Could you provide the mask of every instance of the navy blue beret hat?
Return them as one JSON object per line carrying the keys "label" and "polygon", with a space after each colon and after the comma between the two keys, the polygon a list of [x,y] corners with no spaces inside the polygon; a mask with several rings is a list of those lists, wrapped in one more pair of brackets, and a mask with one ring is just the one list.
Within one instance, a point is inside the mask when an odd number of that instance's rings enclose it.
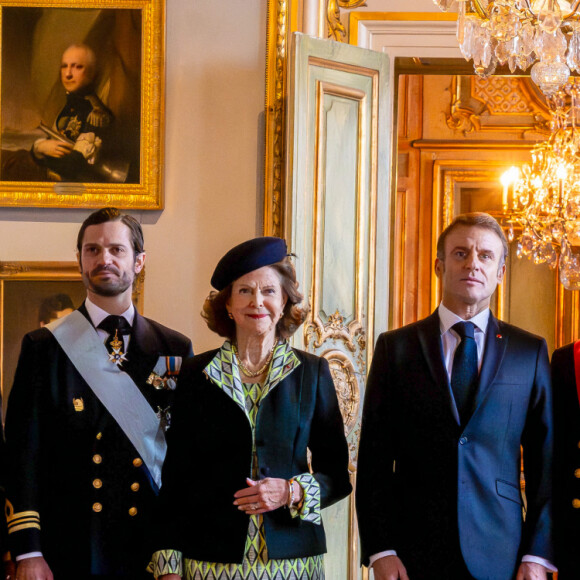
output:
{"label": "navy blue beret hat", "polygon": [[262,267],[271,265],[281,261],[288,255],[287,246],[285,240],[275,237],[258,237],[239,244],[227,252],[218,262],[211,279],[211,284],[216,290],[221,291],[234,281],[244,275]]}

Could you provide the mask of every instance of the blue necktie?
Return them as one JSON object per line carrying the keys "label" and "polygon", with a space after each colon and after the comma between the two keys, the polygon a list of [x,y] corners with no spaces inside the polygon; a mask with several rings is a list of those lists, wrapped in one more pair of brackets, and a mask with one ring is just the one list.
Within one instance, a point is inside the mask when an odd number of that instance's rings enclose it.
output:
{"label": "blue necktie", "polygon": [[470,322],[460,322],[455,324],[452,328],[462,338],[456,349],[453,361],[451,379],[451,385],[462,425],[465,425],[469,419],[473,411],[473,404],[478,381],[478,370],[477,347],[474,336],[475,325]]}

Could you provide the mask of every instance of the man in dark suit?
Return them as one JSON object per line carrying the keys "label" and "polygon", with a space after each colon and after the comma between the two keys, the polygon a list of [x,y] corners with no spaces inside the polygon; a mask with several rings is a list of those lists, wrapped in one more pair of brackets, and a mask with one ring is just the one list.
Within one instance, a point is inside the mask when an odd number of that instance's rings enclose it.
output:
{"label": "man in dark suit", "polygon": [[555,350],[552,357],[552,374],[554,410],[554,537],[556,563],[559,571],[558,580],[576,580],[580,574],[580,393],[580,341]]}
{"label": "man in dark suit", "polygon": [[[459,215],[439,237],[435,270],[442,283],[442,301],[438,309],[424,320],[379,336],[366,389],[358,465],[357,508],[364,566],[372,563],[375,580],[430,580],[487,579],[500,580],[545,578],[552,559],[550,502],[551,488],[552,421],[549,365],[545,340],[496,319],[489,310],[490,299],[504,275],[508,246],[499,224],[488,214]],[[520,444],[523,448],[526,483],[527,515],[523,523],[520,487]]]}
{"label": "man in dark suit", "polygon": [[182,358],[192,356],[191,342],[184,336],[138,314],[131,301],[133,282],[145,263],[142,228],[134,218],[110,207],[91,214],[80,228],[77,244],[80,268],[88,299],[79,309],[25,336],[8,406],[6,428],[8,471],[6,511],[11,552],[17,559],[17,580],[106,579],[136,580],[150,576],[144,572],[148,563],[151,511],[160,486],[160,472],[165,452],[164,430],[170,419],[169,409],[171,394]]}

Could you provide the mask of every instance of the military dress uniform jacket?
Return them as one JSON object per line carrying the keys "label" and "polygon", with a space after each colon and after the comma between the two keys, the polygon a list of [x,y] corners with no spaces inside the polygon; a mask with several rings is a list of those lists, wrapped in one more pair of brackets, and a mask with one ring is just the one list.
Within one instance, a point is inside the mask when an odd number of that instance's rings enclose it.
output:
{"label": "military dress uniform jacket", "polygon": [[[93,91],[86,92],[67,93],[65,105],[56,119],[54,129],[58,133],[71,142],[77,144],[79,138],[88,139],[86,146],[82,148],[89,157],[88,158],[79,150],[74,150],[70,153],[62,157],[49,157],[37,158],[33,153],[33,158],[38,164],[46,167],[55,173],[64,181],[81,181],[94,182],[107,181],[106,174],[101,175],[96,169],[99,165],[98,161],[102,156],[109,157],[114,140],[114,136],[111,129],[114,119],[113,113],[103,104]],[[100,139],[100,144],[93,143],[92,139]],[[91,146],[97,147],[94,151]]]}
{"label": "military dress uniform jacket", "polygon": [[554,455],[555,459],[554,484],[554,524],[556,559],[560,580],[572,580],[580,577],[580,406],[577,393],[574,362],[574,344],[570,344],[554,351],[552,358],[552,372],[554,411],[555,439]]}
{"label": "military dress uniform jacket", "polygon": [[[445,573],[452,558],[462,559],[473,577],[479,580],[507,580],[514,577],[522,555],[531,555],[553,561],[551,530],[552,411],[549,362],[545,340],[498,320],[490,314],[474,412],[464,428],[458,424],[443,358],[439,317],[437,311],[426,319],[399,329],[384,333],[378,339],[366,388],[357,474],[357,509],[362,550],[362,563],[368,565],[370,555],[394,549],[405,565],[410,578],[439,580],[453,577]],[[520,484],[520,445],[523,445],[526,482],[527,516],[523,523]]]}
{"label": "military dress uniform jacket", "polygon": [[[237,402],[209,378],[204,370],[219,351],[215,350],[198,355],[184,364],[178,381],[172,425],[168,433],[168,453],[163,469],[160,503],[161,509],[157,550],[171,549],[181,551],[185,558],[209,562],[238,563],[242,562],[250,518],[233,505],[235,492],[248,486],[245,479],[252,476],[252,429],[244,412]],[[261,399],[256,421],[255,440],[260,479],[268,477],[288,479],[308,471],[307,446],[312,453],[312,472],[320,487],[320,504],[323,509],[351,493],[348,469],[348,451],[337,397],[326,360],[296,349],[288,349],[301,362]],[[323,525],[292,517],[288,509],[280,508],[264,514],[264,528],[269,558],[280,559],[314,556],[327,552]]]}
{"label": "military dress uniform jacket", "polygon": [[[142,578],[150,555],[147,550],[151,514],[158,490],[133,445],[78,372],[48,329],[42,328],[27,334],[24,338],[7,412],[6,433],[8,456],[7,510],[10,546],[13,556],[38,551],[42,552],[57,580],[70,578],[83,579],[96,575],[119,576],[132,579]],[[167,406],[171,393],[164,389],[158,390],[146,382],[161,356],[188,357],[192,355],[191,342],[184,336],[136,313],[124,368],[156,411]],[[83,305],[79,310],[88,316]]]}

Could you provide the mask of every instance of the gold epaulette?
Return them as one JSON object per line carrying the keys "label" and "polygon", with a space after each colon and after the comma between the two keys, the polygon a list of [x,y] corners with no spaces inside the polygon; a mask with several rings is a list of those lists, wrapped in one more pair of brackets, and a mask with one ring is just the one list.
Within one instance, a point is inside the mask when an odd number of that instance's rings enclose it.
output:
{"label": "gold epaulette", "polygon": [[13,506],[9,500],[6,500],[6,506],[5,508],[8,532],[9,534],[26,529],[32,528],[41,529],[39,512],[33,511],[26,511],[15,513]]}

